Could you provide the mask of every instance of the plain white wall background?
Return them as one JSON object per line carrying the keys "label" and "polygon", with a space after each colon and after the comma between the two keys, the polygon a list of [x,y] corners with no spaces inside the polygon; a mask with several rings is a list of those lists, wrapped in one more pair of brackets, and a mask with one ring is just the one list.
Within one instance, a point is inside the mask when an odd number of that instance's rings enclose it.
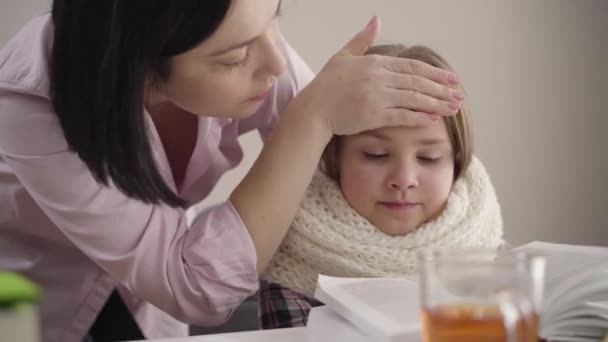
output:
{"label": "plain white wall background", "polygon": [[[531,240],[608,245],[608,212],[605,199],[608,195],[608,108],[608,0],[573,1],[569,0],[457,0],[284,0],[284,11],[281,20],[286,37],[316,71],[320,70],[326,59],[367,22],[371,15],[379,15],[383,23],[380,43],[426,44],[443,54],[458,72],[467,90],[469,104],[473,111],[477,153],[491,173],[502,205],[507,238],[516,244]],[[30,17],[49,8],[50,0],[0,0],[0,45],[4,43]],[[208,201],[215,202],[226,197],[254,160],[261,146],[255,134],[242,140],[247,157],[240,167],[226,176]]]}
{"label": "plain white wall background", "polygon": [[0,0],[0,46],[3,46],[6,41],[15,33],[16,33],[23,24],[32,17],[50,9],[51,0]]}

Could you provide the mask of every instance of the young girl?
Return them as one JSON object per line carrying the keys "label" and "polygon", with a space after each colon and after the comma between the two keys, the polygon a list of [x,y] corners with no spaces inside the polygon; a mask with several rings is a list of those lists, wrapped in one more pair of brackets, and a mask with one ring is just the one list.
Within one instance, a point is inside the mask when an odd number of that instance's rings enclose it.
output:
{"label": "young girl", "polygon": [[[263,329],[305,325],[310,307],[323,304],[313,299],[318,274],[353,277],[406,277],[415,275],[415,262],[418,252],[431,247],[451,248],[474,247],[497,248],[502,242],[502,223],[500,211],[493,187],[483,166],[472,154],[471,130],[468,111],[462,106],[457,115],[439,120],[433,125],[422,127],[387,127],[347,136],[335,136],[324,152],[322,170],[316,174],[289,232],[264,274],[260,292],[260,310]],[[419,45],[409,48],[398,45],[372,47],[367,53],[415,59],[451,71],[447,62],[431,49]]]}

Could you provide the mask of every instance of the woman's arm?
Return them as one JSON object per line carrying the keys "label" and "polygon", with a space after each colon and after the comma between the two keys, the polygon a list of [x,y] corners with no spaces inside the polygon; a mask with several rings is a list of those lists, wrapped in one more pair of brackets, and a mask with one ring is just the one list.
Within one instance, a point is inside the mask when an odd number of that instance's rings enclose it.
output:
{"label": "woman's arm", "polygon": [[[0,154],[6,164],[0,162],[0,168],[8,165],[34,200],[67,239],[100,267],[137,296],[184,322],[202,325],[218,324],[226,320],[237,306],[257,289],[256,252],[245,226],[230,202],[204,210],[188,228],[184,210],[160,204],[149,204],[128,197],[112,185],[108,187],[99,184],[76,154],[69,150],[56,116],[48,100],[38,95],[28,95],[26,89],[20,90],[0,80]],[[57,238],[54,225],[36,227],[37,239]],[[26,217],[32,213],[17,211],[16,215]],[[10,191],[17,191],[18,196],[26,195],[18,188]],[[11,203],[2,203],[9,210]],[[160,171],[171,172],[167,166]]]}
{"label": "woman's arm", "polygon": [[313,120],[298,112],[288,110],[282,116],[278,126],[270,137],[252,168],[243,180],[236,188],[232,194],[230,200],[240,215],[251,236],[258,256],[257,261],[258,272],[262,272],[278,247],[283,238],[304,194],[325,147],[332,135],[328,127],[321,122]]}

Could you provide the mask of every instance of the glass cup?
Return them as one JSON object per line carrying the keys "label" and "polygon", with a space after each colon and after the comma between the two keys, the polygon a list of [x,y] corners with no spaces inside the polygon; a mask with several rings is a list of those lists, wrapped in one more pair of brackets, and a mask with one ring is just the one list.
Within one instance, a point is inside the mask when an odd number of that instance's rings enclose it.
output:
{"label": "glass cup", "polygon": [[525,342],[538,340],[539,311],[543,293],[545,266],[545,259],[541,256],[527,254],[510,250],[436,250],[422,253],[419,260],[423,338],[425,342],[456,342],[460,341]]}

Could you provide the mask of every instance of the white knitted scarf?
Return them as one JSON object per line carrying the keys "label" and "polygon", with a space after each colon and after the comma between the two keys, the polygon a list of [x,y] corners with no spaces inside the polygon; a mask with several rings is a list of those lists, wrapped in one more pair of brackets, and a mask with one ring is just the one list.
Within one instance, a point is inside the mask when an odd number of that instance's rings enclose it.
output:
{"label": "white knitted scarf", "polygon": [[453,186],[444,210],[438,218],[422,225],[415,231],[403,236],[390,236],[383,233],[349,206],[336,183],[320,172],[315,175],[291,227],[280,247],[261,278],[269,282],[276,283],[313,298],[318,274],[348,277],[411,277],[415,275],[417,254],[426,248],[463,248],[468,247],[497,248],[502,242],[502,222],[499,205],[492,185],[485,169],[479,160],[474,157],[468,169]]}

